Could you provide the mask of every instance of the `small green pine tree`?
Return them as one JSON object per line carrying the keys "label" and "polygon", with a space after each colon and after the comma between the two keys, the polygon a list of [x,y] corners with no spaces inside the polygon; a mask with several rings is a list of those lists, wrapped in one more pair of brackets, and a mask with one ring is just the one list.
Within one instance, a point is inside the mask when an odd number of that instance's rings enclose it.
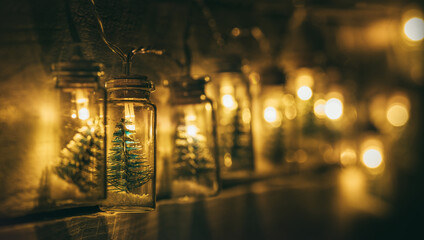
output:
{"label": "small green pine tree", "polygon": [[174,154],[175,158],[174,162],[175,178],[190,178],[192,177],[199,178],[201,174],[213,171],[214,169],[214,159],[206,144],[206,140],[204,136],[198,133],[194,136],[187,135],[186,127],[180,126],[177,130],[175,134],[175,143]]}
{"label": "small green pine tree", "polygon": [[108,168],[107,173],[109,189],[113,191],[132,192],[146,183],[153,177],[153,168],[148,164],[145,156],[142,152],[142,148],[139,141],[134,138],[135,130],[130,130],[127,126],[133,124],[129,121],[121,118],[121,121],[116,124],[114,133],[113,134],[112,146],[108,158]]}
{"label": "small green pine tree", "polygon": [[84,126],[85,127],[80,128],[73,138],[61,152],[58,165],[54,167],[54,172],[61,178],[77,186],[81,192],[88,192],[97,187],[98,187],[100,179],[99,179],[102,166],[101,161],[103,157],[103,152],[102,148],[103,140],[103,135],[97,129]]}

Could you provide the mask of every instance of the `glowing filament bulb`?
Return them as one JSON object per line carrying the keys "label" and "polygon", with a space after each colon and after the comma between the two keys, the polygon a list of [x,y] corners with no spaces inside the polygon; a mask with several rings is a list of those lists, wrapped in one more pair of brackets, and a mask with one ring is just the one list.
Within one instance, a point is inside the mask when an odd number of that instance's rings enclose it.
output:
{"label": "glowing filament bulb", "polygon": [[400,103],[398,103],[391,105],[387,110],[386,115],[387,119],[391,125],[396,127],[400,127],[406,124],[409,118],[409,114],[408,110],[406,106]]}
{"label": "glowing filament bulb", "polygon": [[129,130],[135,131],[135,125],[133,124],[129,124],[125,126],[127,127],[126,128]]}
{"label": "glowing filament bulb", "polygon": [[88,98],[88,91],[79,89],[75,91],[76,103],[78,118],[81,120],[85,120],[89,119],[90,115],[88,108],[89,99]]}
{"label": "glowing filament bulb", "polygon": [[83,98],[79,98],[75,101],[79,104],[87,103],[89,101],[87,100],[89,99],[85,98],[81,97]]}
{"label": "glowing filament bulb", "polygon": [[342,116],[343,112],[343,104],[339,99],[335,98],[332,98],[328,100],[325,106],[325,113],[328,118],[332,120],[336,120],[340,118]]}
{"label": "glowing filament bulb", "polygon": [[308,100],[312,97],[313,93],[311,88],[307,86],[302,86],[298,89],[297,94],[297,95],[301,100],[305,101]]}
{"label": "glowing filament bulb", "polygon": [[368,149],[363,152],[362,157],[363,164],[367,167],[372,169],[376,168],[380,166],[383,160],[382,154],[378,149],[374,148],[370,148]]}
{"label": "glowing filament bulb", "polygon": [[194,115],[187,115],[186,117],[186,121],[195,121],[196,120],[196,116]]}
{"label": "glowing filament bulb", "polygon": [[230,153],[226,153],[224,156],[224,163],[225,167],[231,167],[232,165],[232,158]]}
{"label": "glowing filament bulb", "polygon": [[134,131],[136,127],[135,127],[134,123],[135,119],[134,108],[134,104],[132,103],[125,103],[124,107],[125,109],[125,119],[131,124],[127,124],[126,127],[129,131],[130,130]]}
{"label": "glowing filament bulb", "polygon": [[222,96],[222,105],[223,103],[224,107],[229,108],[233,108],[235,105],[235,100],[233,96],[229,94],[227,94]]}
{"label": "glowing filament bulb", "polygon": [[277,121],[278,114],[276,109],[273,107],[267,107],[264,111],[264,119],[269,123],[273,123]]}
{"label": "glowing filament bulb", "polygon": [[314,104],[314,113],[316,116],[316,117],[320,119],[325,118],[326,114],[325,111],[326,101],[322,99],[318,99]]}
{"label": "glowing filament bulb", "polygon": [[193,137],[197,135],[198,129],[197,127],[193,125],[189,125],[188,127],[187,125],[187,133],[188,135]]}
{"label": "glowing filament bulb", "polygon": [[78,112],[78,118],[82,120],[86,120],[88,119],[90,115],[89,114],[89,110],[86,108],[85,107],[81,108]]}
{"label": "glowing filament bulb", "polygon": [[421,18],[416,17],[409,19],[404,25],[404,31],[405,35],[411,40],[414,41],[420,41],[424,39],[424,20]]}
{"label": "glowing filament bulb", "polygon": [[71,116],[74,120],[77,116],[74,112]]}

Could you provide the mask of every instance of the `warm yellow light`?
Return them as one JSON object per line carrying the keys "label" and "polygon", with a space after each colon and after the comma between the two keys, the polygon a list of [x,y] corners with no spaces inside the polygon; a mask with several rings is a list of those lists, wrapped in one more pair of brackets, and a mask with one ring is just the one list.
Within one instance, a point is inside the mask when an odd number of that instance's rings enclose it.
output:
{"label": "warm yellow light", "polygon": [[372,169],[379,167],[382,163],[383,159],[382,154],[379,149],[374,148],[370,148],[366,150],[365,150],[363,154],[362,155],[362,161],[365,166]]}
{"label": "warm yellow light", "polygon": [[196,120],[196,116],[194,115],[187,115],[186,117],[186,121],[195,121]]}
{"label": "warm yellow light", "polygon": [[210,111],[212,108],[211,104],[207,103],[205,106],[205,109],[208,111]]}
{"label": "warm yellow light", "polygon": [[323,99],[318,99],[314,104],[314,114],[315,114],[317,118],[321,119],[325,118],[326,114],[325,111],[326,101]]}
{"label": "warm yellow light", "polygon": [[303,163],[307,161],[308,160],[308,156],[307,152],[301,149],[300,149],[296,151],[295,154],[297,158],[297,160],[299,163]]}
{"label": "warm yellow light", "polygon": [[231,167],[232,165],[232,161],[231,154],[227,153],[224,155],[224,163],[225,167]]}
{"label": "warm yellow light", "polygon": [[289,94],[285,94],[283,98],[283,104],[286,106],[291,106],[295,104],[295,99],[293,95]]}
{"label": "warm yellow light", "polygon": [[193,125],[189,125],[188,127],[187,125],[187,133],[188,135],[193,137],[197,135],[198,129],[197,127]]}
{"label": "warm yellow light", "polygon": [[78,118],[82,120],[87,120],[89,117],[89,110],[86,108],[81,108],[78,112]]}
{"label": "warm yellow light", "polygon": [[406,106],[400,103],[396,103],[396,104],[391,105],[387,110],[386,116],[389,123],[394,126],[396,127],[400,127],[406,124],[409,118],[409,115],[408,110]]}
{"label": "warm yellow light", "polygon": [[222,105],[223,103],[224,107],[229,108],[233,108],[235,105],[235,100],[233,96],[229,94],[227,94],[222,96]]}
{"label": "warm yellow light", "polygon": [[235,27],[236,28],[233,28],[231,32],[234,37],[238,37],[239,36],[241,32],[239,28]]}
{"label": "warm yellow light", "polygon": [[264,119],[269,123],[273,123],[277,121],[277,114],[278,116],[277,110],[273,107],[267,107],[264,111]]}
{"label": "warm yellow light", "polygon": [[255,85],[259,84],[260,80],[260,75],[256,72],[252,72],[249,74],[249,78],[252,84]]}
{"label": "warm yellow light", "polygon": [[244,108],[242,111],[242,119],[243,123],[250,123],[251,119],[251,114],[249,109],[248,108]]}
{"label": "warm yellow light", "polygon": [[345,166],[351,165],[355,164],[357,160],[357,156],[355,150],[350,148],[346,148],[340,155],[340,160],[342,165]]}
{"label": "warm yellow light", "polygon": [[135,131],[135,125],[133,124],[128,124],[130,125],[126,125],[126,127],[128,130]]}
{"label": "warm yellow light", "polygon": [[295,119],[297,115],[297,111],[296,107],[292,105],[293,106],[290,106],[286,107],[284,113],[285,117],[289,120],[291,120]]}
{"label": "warm yellow light", "polygon": [[297,72],[295,82],[296,89],[302,86],[306,86],[312,88],[314,85],[313,71],[311,69],[305,68],[300,68],[302,69],[298,69]]}
{"label": "warm yellow light", "polygon": [[415,41],[420,41],[424,39],[424,21],[422,18],[414,17],[410,19],[404,24],[404,33],[410,40]]}
{"label": "warm yellow light", "polygon": [[74,112],[71,116],[74,120],[77,116]]}
{"label": "warm yellow light", "polygon": [[313,93],[311,88],[307,86],[303,86],[299,88],[297,92],[297,96],[302,100],[304,101],[308,100],[312,97]]}
{"label": "warm yellow light", "polygon": [[343,112],[343,104],[339,99],[335,98],[332,98],[328,100],[325,105],[325,114],[328,118],[332,120],[336,120],[340,118],[342,116]]}
{"label": "warm yellow light", "polygon": [[87,103],[88,101],[88,99],[86,98],[79,98],[75,101],[79,104],[83,103]]}

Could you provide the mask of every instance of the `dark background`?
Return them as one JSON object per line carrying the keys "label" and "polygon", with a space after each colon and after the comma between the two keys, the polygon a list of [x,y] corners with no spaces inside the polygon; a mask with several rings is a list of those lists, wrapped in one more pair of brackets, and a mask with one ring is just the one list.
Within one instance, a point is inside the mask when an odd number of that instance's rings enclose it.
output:
{"label": "dark background", "polygon": [[[365,218],[355,225],[355,231],[360,237],[381,238],[401,238],[422,232],[424,194],[423,111],[423,76],[411,77],[407,66],[413,63],[423,66],[422,60],[423,50],[402,49],[400,42],[390,45],[377,45],[362,35],[371,24],[380,20],[399,20],[403,10],[411,4],[423,8],[422,1],[378,0],[363,2],[348,0],[303,1],[249,0],[170,1],[105,0],[96,2],[98,11],[103,20],[106,35],[110,41],[125,49],[143,46],[166,50],[167,56],[144,55],[134,57],[133,73],[146,75],[159,86],[161,81],[183,73],[175,61],[184,62],[184,32],[189,29],[188,43],[192,53],[192,74],[210,74],[213,67],[210,60],[224,54],[238,54],[256,71],[260,71],[268,65],[273,64],[288,69],[305,66],[318,66],[324,69],[337,69],[341,77],[338,83],[349,88],[356,101],[367,101],[375,93],[401,90],[408,93],[411,99],[411,114],[410,121],[403,134],[391,151],[391,173],[393,177],[392,194],[385,199],[391,206],[389,214],[382,219]],[[105,64],[106,79],[121,72],[120,59],[111,52],[101,40],[89,1],[79,0],[21,0],[9,1],[1,0],[0,6],[0,201],[19,193],[21,178],[38,179],[37,175],[28,174],[29,169],[39,156],[33,154],[34,140],[42,120],[38,111],[53,98],[50,65],[67,59],[73,46],[77,43],[81,45],[86,57]],[[339,30],[347,27],[359,30],[351,38],[350,45],[338,37]],[[234,28],[240,28],[240,35],[234,36],[232,32]],[[357,127],[364,130],[367,124],[365,120]],[[318,202],[327,198],[318,194]],[[158,102],[161,96],[153,96]],[[301,223],[301,218],[293,220]]]}

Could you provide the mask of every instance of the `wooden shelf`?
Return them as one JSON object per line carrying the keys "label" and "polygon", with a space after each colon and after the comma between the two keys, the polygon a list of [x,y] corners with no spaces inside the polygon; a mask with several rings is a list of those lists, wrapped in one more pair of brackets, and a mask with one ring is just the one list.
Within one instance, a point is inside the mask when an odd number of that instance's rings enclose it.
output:
{"label": "wooden shelf", "polygon": [[75,216],[64,216],[54,219],[41,219],[37,221],[10,225],[0,227],[0,239],[56,239],[177,239],[307,239],[312,236],[316,239],[338,239],[342,234],[336,202],[338,194],[334,174],[327,174],[323,177],[312,177],[308,178],[297,176],[269,179],[225,189],[219,196],[203,199],[162,200],[158,202],[157,210],[145,214],[96,212]]}

